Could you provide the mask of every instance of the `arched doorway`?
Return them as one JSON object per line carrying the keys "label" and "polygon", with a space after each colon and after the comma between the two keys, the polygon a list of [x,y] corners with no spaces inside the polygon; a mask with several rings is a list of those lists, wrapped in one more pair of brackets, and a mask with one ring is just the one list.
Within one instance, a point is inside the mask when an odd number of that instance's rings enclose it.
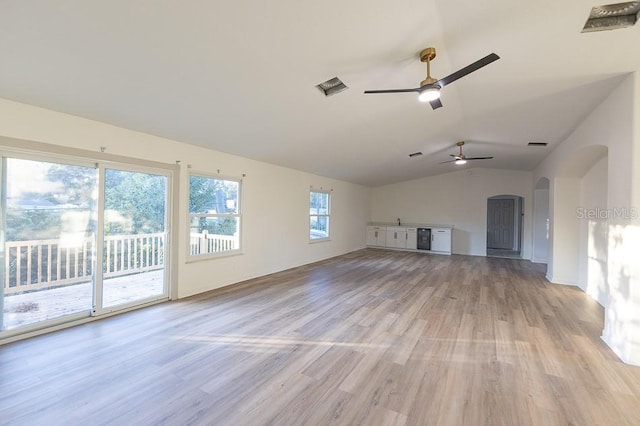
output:
{"label": "arched doorway", "polygon": [[487,198],[487,243],[486,250],[487,256],[521,258],[524,202],[523,197],[515,195],[497,195]]}

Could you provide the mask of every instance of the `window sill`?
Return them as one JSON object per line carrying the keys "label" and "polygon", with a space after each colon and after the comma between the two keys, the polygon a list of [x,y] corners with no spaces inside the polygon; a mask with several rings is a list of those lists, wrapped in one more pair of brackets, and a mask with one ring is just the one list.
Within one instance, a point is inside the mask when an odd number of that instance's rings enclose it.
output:
{"label": "window sill", "polygon": [[309,240],[309,244],[313,244],[318,243],[327,242],[331,241],[331,238],[329,237],[325,238],[319,238],[311,240]]}
{"label": "window sill", "polygon": [[236,250],[232,251],[206,254],[194,256],[189,255],[185,263],[187,264],[194,263],[211,260],[236,256],[245,254],[240,250]]}

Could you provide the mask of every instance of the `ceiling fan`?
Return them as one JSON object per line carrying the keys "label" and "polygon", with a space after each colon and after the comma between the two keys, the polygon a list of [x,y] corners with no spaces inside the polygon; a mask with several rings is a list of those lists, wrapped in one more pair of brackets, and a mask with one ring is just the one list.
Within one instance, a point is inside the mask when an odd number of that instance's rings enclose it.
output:
{"label": "ceiling fan", "polygon": [[430,61],[436,57],[436,50],[432,47],[428,47],[420,52],[420,58],[421,62],[426,62],[427,66],[427,74],[426,79],[421,82],[419,87],[415,88],[403,89],[371,90],[364,91],[365,94],[392,93],[396,93],[415,92],[419,93],[418,99],[422,102],[429,102],[431,106],[434,110],[443,106],[440,100],[440,90],[447,85],[499,59],[498,54],[492,53],[477,61],[439,80],[431,77],[430,72]]}
{"label": "ceiling fan", "polygon": [[478,160],[493,159],[493,156],[485,157],[466,157],[463,152],[463,147],[465,143],[464,141],[460,141],[455,144],[459,147],[459,154],[455,155],[451,154],[449,155],[455,159],[439,163],[441,164],[455,162],[456,165],[461,165],[466,164],[467,161],[474,160]]}

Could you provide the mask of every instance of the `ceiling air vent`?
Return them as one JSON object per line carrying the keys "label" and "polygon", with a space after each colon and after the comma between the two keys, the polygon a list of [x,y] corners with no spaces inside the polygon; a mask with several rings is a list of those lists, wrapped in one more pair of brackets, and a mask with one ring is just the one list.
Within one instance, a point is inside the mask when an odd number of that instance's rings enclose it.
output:
{"label": "ceiling air vent", "polygon": [[548,143],[544,142],[530,142],[529,141],[528,146],[534,146],[543,147],[548,145]]}
{"label": "ceiling air vent", "polygon": [[582,33],[617,29],[634,26],[638,18],[638,12],[640,12],[640,1],[632,1],[628,2],[608,5],[596,6],[592,8],[588,19],[583,28]]}
{"label": "ceiling air vent", "polygon": [[421,156],[424,154],[421,152],[415,152],[410,154],[409,155],[410,158]]}
{"label": "ceiling air vent", "polygon": [[349,88],[337,77],[333,78],[315,86],[316,87],[327,96],[335,95]]}

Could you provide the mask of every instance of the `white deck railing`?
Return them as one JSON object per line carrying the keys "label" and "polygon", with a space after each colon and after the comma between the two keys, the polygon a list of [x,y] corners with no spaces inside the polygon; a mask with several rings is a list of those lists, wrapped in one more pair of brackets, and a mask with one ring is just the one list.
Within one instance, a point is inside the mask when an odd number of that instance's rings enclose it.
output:
{"label": "white deck railing", "polygon": [[[8,294],[79,283],[89,281],[93,273],[92,259],[94,247],[93,238],[87,238],[81,244],[69,247],[62,245],[58,239],[5,242],[5,272],[4,293]],[[103,265],[104,277],[107,278],[160,269],[164,267],[164,252],[165,240],[164,233],[105,236]]]}
{"label": "white deck railing", "polygon": [[123,235],[105,236],[104,257],[105,261],[103,266],[105,278],[119,276],[128,274],[160,269],[164,266],[164,252],[165,246],[164,233],[155,233],[151,234]]}
{"label": "white deck railing", "polygon": [[[59,239],[15,241],[5,243],[5,270],[4,295],[90,281],[93,274],[92,258],[94,247],[94,238],[87,238],[80,245],[64,246]],[[161,269],[164,267],[165,240],[164,232],[151,234],[121,235],[105,236],[103,259],[103,278],[107,278]],[[228,251],[238,248],[237,237],[205,233],[190,233],[190,255]]]}
{"label": "white deck railing", "polygon": [[237,241],[237,237],[233,236],[214,234],[205,232],[201,233],[190,233],[190,255],[196,255],[208,253],[214,253],[238,249]]}

